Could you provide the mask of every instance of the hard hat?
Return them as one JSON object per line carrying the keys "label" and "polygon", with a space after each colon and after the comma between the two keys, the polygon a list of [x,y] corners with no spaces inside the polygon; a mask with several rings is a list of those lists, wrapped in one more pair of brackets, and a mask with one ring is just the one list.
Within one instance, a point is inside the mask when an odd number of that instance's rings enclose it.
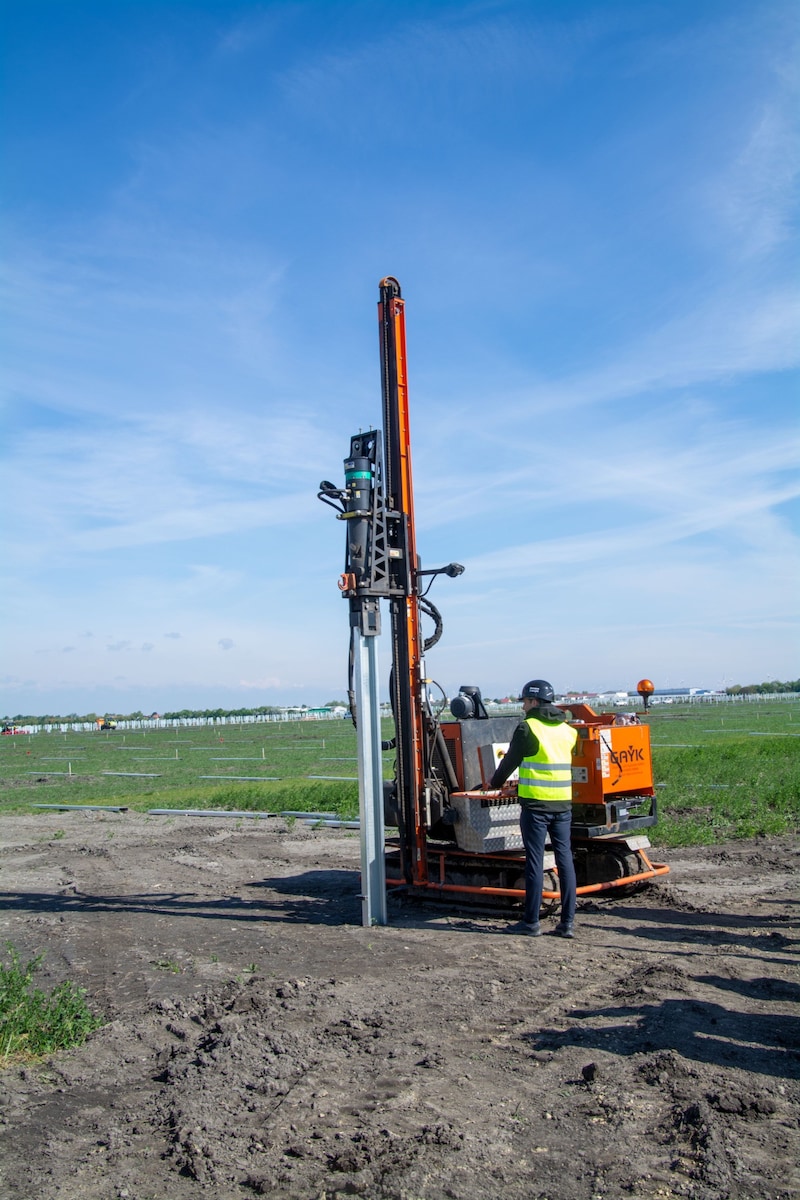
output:
{"label": "hard hat", "polygon": [[526,683],[522,689],[520,699],[536,699],[542,702],[549,703],[553,701],[555,697],[554,689],[550,683],[541,679],[535,679]]}

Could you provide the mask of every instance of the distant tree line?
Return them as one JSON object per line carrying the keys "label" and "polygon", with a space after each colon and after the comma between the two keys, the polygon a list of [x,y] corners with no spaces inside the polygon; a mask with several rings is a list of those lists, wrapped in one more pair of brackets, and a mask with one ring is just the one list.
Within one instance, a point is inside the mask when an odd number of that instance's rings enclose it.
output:
{"label": "distant tree line", "polygon": [[285,706],[260,706],[255,708],[247,708],[229,709],[221,708],[198,710],[185,709],[161,714],[162,719],[171,720],[189,718],[202,718],[206,719],[270,715],[285,711]]}
{"label": "distant tree line", "polygon": [[773,680],[758,684],[734,685],[725,689],[727,695],[763,694],[794,693],[800,692],[800,680],[788,681],[779,681]]}

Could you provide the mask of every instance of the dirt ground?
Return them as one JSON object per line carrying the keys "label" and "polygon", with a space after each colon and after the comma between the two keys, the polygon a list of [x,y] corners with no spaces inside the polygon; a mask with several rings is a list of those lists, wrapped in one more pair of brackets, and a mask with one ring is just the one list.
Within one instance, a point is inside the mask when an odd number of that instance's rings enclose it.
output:
{"label": "dirt ground", "polygon": [[365,929],[360,924],[358,835],[262,821],[83,813],[4,817],[0,870],[0,943],[13,942],[23,958],[46,952],[37,981],[45,989],[66,978],[82,986],[107,1023],[80,1048],[0,1074],[0,1197],[4,1200],[245,1200],[255,1196],[322,1200],[361,1194],[373,1200],[599,1200],[692,1197],[696,1200],[800,1198],[800,1041],[798,952],[800,853],[793,841],[762,841],[669,852],[670,875],[635,896],[579,901],[576,941],[510,936],[506,919],[455,913],[392,898],[389,927]]}

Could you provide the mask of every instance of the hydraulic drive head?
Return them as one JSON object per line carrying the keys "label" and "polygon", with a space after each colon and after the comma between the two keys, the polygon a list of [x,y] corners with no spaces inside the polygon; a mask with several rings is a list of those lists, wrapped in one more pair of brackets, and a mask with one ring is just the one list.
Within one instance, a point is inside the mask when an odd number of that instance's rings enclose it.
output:
{"label": "hydraulic drive head", "polygon": [[372,521],[373,517],[373,491],[376,480],[376,462],[377,434],[372,432],[352,437],[350,455],[344,460],[345,486],[343,497],[344,511],[340,517],[347,522],[346,574],[354,575],[356,589],[364,586],[369,581]]}

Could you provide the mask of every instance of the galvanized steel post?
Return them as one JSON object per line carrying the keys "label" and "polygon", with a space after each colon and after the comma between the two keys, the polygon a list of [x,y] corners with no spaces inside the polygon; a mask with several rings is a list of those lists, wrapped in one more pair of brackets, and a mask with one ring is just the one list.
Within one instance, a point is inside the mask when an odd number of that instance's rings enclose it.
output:
{"label": "galvanized steel post", "polygon": [[361,841],[362,926],[387,925],[386,876],[384,850],[383,785],[382,770],[380,712],[377,654],[378,637],[357,632],[355,674],[358,721],[358,762]]}

